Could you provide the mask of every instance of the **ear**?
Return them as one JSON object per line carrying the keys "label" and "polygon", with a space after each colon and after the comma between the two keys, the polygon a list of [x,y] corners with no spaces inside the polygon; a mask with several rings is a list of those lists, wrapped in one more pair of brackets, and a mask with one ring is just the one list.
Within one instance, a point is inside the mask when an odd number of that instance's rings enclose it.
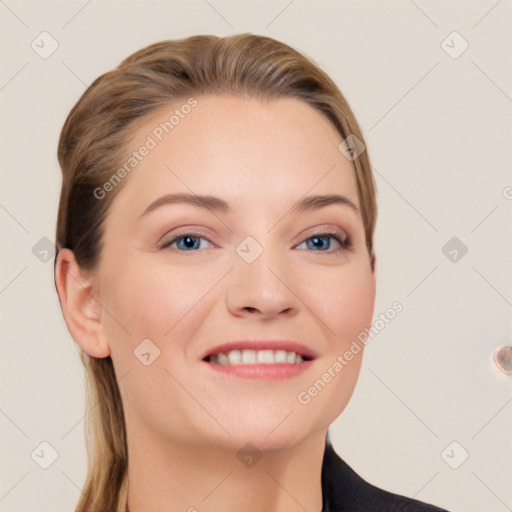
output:
{"label": "ear", "polygon": [[105,335],[102,323],[102,307],[98,301],[95,276],[91,273],[86,273],[78,266],[73,252],[69,249],[64,248],[59,250],[55,264],[55,284],[64,318],[71,335],[85,353],[92,357],[103,358],[111,354]]}

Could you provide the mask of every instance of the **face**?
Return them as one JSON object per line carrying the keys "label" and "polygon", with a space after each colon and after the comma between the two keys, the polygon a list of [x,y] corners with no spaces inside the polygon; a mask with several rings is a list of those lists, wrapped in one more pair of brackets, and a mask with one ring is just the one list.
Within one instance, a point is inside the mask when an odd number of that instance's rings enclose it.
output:
{"label": "face", "polygon": [[[362,349],[341,367],[334,365],[348,349],[359,333],[371,324],[375,291],[352,164],[337,150],[342,138],[322,115],[299,99],[281,99],[270,102],[224,95],[199,96],[195,107],[167,132],[155,128],[170,118],[177,105],[157,111],[135,128],[129,149],[135,152],[151,138],[156,143],[124,180],[105,221],[104,244],[97,276],[97,293],[104,309],[101,320],[118,378],[125,375],[119,384],[128,420],[164,439],[179,442],[240,448],[249,440],[261,448],[291,445],[329,425],[347,405],[359,374]],[[224,352],[230,362],[237,363],[237,355],[228,349],[259,348],[301,353],[307,361],[275,365],[221,365],[204,359],[207,354]],[[154,202],[171,193],[219,198],[207,208],[188,202]],[[342,202],[314,202],[299,211],[294,205],[307,197],[337,194]],[[236,343],[221,350],[214,348],[231,342]],[[253,354],[240,354],[249,361]],[[323,374],[330,369],[330,379]]]}

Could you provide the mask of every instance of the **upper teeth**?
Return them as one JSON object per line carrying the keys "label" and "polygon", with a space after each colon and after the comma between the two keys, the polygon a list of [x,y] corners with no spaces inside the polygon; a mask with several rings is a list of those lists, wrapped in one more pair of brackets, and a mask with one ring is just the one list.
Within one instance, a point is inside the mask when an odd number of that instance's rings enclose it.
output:
{"label": "upper teeth", "polygon": [[210,362],[225,365],[252,364],[263,364],[286,363],[293,364],[303,362],[303,358],[298,354],[292,351],[278,350],[271,350],[267,349],[263,350],[250,350],[252,349],[241,350],[235,349],[228,352],[210,356]]}

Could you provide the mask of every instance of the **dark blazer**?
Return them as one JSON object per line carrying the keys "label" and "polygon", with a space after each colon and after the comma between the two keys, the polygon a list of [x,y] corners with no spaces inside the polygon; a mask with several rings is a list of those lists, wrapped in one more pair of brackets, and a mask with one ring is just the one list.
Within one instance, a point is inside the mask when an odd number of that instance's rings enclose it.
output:
{"label": "dark blazer", "polygon": [[326,441],[321,475],[322,487],[322,512],[449,512],[444,509],[410,498],[392,493],[378,488],[367,482],[363,479],[347,464],[337,455],[328,437]]}

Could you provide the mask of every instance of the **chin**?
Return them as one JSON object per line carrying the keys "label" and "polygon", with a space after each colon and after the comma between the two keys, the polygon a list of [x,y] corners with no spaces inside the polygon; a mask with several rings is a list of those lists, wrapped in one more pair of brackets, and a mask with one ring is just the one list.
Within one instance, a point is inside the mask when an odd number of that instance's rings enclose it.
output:
{"label": "chin", "polygon": [[212,430],[203,434],[208,437],[213,445],[237,452],[250,443],[261,451],[284,450],[292,448],[316,431],[321,430],[321,426],[311,424],[311,420],[301,422],[294,410],[283,422],[283,416],[250,417],[233,417],[229,426],[225,425],[231,436],[222,430],[212,439]]}
{"label": "chin", "polygon": [[298,444],[303,439],[304,435],[297,432],[283,432],[276,434],[268,435],[268,431],[264,431],[256,428],[248,428],[247,430],[238,432],[231,437],[226,436],[221,440],[218,439],[212,440],[216,447],[235,452],[237,456],[244,451],[267,452],[284,450],[292,448]]}

